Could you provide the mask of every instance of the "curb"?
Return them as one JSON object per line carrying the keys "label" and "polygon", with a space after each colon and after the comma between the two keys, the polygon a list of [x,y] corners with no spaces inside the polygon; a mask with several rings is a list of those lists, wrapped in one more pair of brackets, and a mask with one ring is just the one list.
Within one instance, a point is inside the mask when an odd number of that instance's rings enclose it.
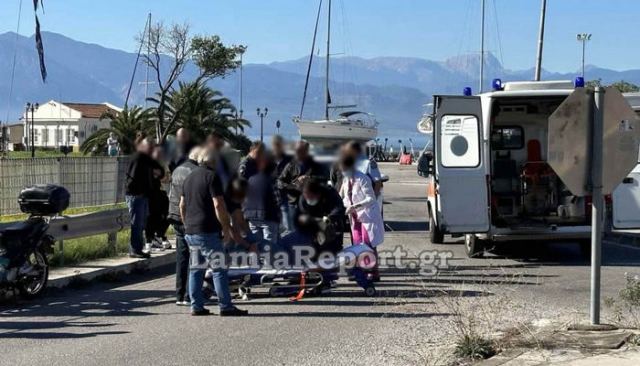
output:
{"label": "curb", "polygon": [[113,258],[83,263],[73,267],[65,267],[52,269],[47,287],[61,289],[81,283],[86,283],[106,278],[129,274],[135,272],[146,271],[155,269],[175,263],[176,259],[176,255],[175,250],[167,250],[162,252],[152,254],[152,257],[147,259],[134,259],[126,257]]}

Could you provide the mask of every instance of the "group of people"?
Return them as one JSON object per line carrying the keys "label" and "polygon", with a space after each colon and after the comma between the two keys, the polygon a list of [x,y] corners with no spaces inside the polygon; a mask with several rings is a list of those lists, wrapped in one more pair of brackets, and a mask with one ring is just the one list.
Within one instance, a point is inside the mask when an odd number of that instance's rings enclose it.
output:
{"label": "group of people", "polygon": [[[289,252],[296,246],[312,246],[316,253],[329,252],[335,255],[343,249],[343,235],[348,217],[353,244],[375,247],[384,241],[381,197],[382,177],[376,163],[366,157],[359,142],[349,142],[340,150],[338,160],[329,169],[315,160],[306,141],[297,141],[290,156],[283,137],[274,136],[269,147],[259,141],[253,143],[236,170],[223,137],[213,132],[203,143],[197,144],[191,138],[189,131],[180,128],[176,135],[176,154],[166,165],[161,150],[142,134],[136,138],[136,150],[127,172],[126,199],[131,217],[130,257],[147,258],[150,250],[167,248],[166,231],[169,224],[173,227],[176,238],[176,305],[190,306],[192,316],[209,315],[202,290],[207,266],[197,265],[201,259],[236,251],[255,253]],[[212,272],[212,280],[217,296],[220,316],[242,316],[248,313],[233,306],[226,267],[217,265]],[[380,278],[376,269],[368,273],[374,281]]]}

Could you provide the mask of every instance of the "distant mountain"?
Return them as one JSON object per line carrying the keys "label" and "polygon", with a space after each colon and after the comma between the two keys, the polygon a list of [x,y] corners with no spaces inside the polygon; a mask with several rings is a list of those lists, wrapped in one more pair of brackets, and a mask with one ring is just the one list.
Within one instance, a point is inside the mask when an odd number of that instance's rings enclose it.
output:
{"label": "distant mountain", "polygon": [[[17,36],[16,66],[12,95],[8,100],[16,33],[0,34],[0,120],[17,121],[26,101],[41,102],[52,100],[86,102],[108,102],[118,105],[124,104],[136,58],[135,54],[77,41],[58,34],[44,32],[43,36],[49,77],[45,85],[39,79],[38,63],[33,37]],[[479,64],[479,55],[460,55],[440,62],[407,57],[381,57],[370,59],[355,57],[339,57],[331,62],[331,96],[335,104],[358,104],[359,109],[376,114],[381,123],[381,135],[407,136],[416,132],[416,123],[423,112],[423,105],[430,102],[433,93],[459,93],[466,85],[477,89]],[[307,57],[295,60],[265,64],[249,64],[244,67],[244,116],[255,123],[250,134],[255,135],[260,131],[254,109],[268,107],[270,111],[266,121],[265,131],[269,134],[275,132],[275,120],[282,120],[283,133],[294,135],[295,129],[290,117],[299,114],[308,61]],[[323,95],[324,59],[315,58],[304,115],[310,118],[322,115]],[[494,76],[506,80],[530,80],[534,70],[506,70],[494,56],[488,54],[485,65],[487,88]],[[640,70],[618,71],[589,66],[587,72],[590,79],[602,78],[605,83],[623,79],[640,85]],[[238,73],[211,82],[212,87],[220,90],[238,105],[239,85]],[[141,83],[145,80],[145,66],[140,63],[133,85],[130,104],[144,104],[145,89]],[[542,76],[546,79],[572,79],[578,73],[556,73],[545,71]],[[196,74],[195,67],[188,66],[183,79],[192,79]]]}

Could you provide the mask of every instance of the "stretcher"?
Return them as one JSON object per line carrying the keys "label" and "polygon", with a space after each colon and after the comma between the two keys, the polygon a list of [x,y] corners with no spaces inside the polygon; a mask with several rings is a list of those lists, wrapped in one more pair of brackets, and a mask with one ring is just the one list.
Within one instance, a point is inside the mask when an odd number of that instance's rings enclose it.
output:
{"label": "stretcher", "polygon": [[[376,296],[377,292],[366,268],[371,268],[372,260],[375,256],[373,250],[365,245],[353,245],[340,252],[333,263],[327,263],[323,266],[313,265],[307,268],[274,269],[270,268],[240,267],[233,267],[228,270],[229,283],[231,292],[237,293],[238,297],[244,300],[249,300],[252,289],[262,288],[268,290],[269,296],[273,297],[290,296],[290,300],[295,301],[301,300],[305,295],[320,295],[329,288],[332,282],[338,279],[338,269],[344,266],[348,266],[347,270],[350,276],[354,277],[356,282],[364,291],[365,295],[371,297]],[[210,297],[215,294],[212,278],[213,273],[210,268],[205,275],[205,296]],[[363,265],[367,257],[367,265]]]}

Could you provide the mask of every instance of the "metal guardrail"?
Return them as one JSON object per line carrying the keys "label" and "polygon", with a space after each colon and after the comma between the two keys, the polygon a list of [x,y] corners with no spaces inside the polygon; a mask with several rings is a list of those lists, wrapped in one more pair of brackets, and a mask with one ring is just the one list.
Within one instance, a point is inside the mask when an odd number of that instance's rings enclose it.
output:
{"label": "metal guardrail", "polygon": [[[50,226],[48,232],[58,243],[58,249],[62,254],[64,251],[64,240],[74,239],[103,234],[108,234],[108,245],[112,247],[114,254],[116,249],[117,233],[129,227],[130,223],[129,214],[127,209],[115,209],[70,216],[61,216],[53,218],[50,222]],[[16,222],[0,224],[0,230],[15,223]],[[61,264],[63,264],[64,256],[62,255]]]}

